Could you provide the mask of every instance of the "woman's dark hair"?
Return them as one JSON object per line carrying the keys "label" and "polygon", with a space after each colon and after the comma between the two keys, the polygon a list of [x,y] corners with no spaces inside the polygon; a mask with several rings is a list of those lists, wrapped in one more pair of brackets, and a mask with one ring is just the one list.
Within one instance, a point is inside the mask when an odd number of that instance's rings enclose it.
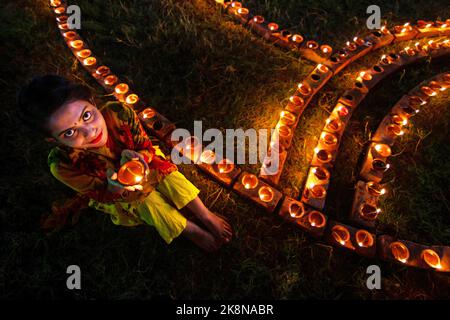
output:
{"label": "woman's dark hair", "polygon": [[93,97],[89,88],[85,85],[72,82],[63,77],[55,75],[36,76],[18,92],[18,117],[29,127],[33,130],[37,131],[46,136],[51,136],[48,126],[48,121],[51,115],[59,108],[66,103],[77,100],[83,100],[93,102]]}

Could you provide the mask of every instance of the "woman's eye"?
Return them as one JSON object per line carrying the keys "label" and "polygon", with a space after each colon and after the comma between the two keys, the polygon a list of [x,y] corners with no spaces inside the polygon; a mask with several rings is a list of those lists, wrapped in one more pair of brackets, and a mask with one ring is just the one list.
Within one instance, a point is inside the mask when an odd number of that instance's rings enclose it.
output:
{"label": "woman's eye", "polygon": [[74,135],[75,131],[74,129],[69,129],[71,130],[67,130],[64,134],[65,137],[72,137]]}
{"label": "woman's eye", "polygon": [[83,119],[84,121],[88,121],[92,116],[92,113],[90,111],[86,111],[83,115]]}

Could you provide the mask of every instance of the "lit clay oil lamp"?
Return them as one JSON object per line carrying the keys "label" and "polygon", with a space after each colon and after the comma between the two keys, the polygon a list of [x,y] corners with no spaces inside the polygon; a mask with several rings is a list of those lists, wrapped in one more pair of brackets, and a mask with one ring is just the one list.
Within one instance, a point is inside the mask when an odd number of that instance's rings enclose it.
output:
{"label": "lit clay oil lamp", "polygon": [[67,23],[68,17],[67,15],[59,15],[61,16],[56,17],[56,21],[59,23]]}
{"label": "lit clay oil lamp", "polygon": [[263,186],[258,190],[258,194],[261,201],[266,202],[270,202],[273,200],[274,194],[273,189],[267,186]]}
{"label": "lit clay oil lamp", "polygon": [[97,76],[106,77],[109,73],[110,75],[110,68],[106,66],[101,66],[97,68],[95,72]]}
{"label": "lit clay oil lamp", "polygon": [[303,42],[304,38],[300,35],[299,34],[295,34],[291,37],[291,41],[295,43],[297,45],[298,45]]}
{"label": "lit clay oil lamp", "polygon": [[137,103],[139,100],[139,99],[138,95],[134,94],[131,94],[126,97],[125,101],[128,105],[132,105]]}
{"label": "lit clay oil lamp", "polygon": [[65,8],[66,7],[59,6],[61,7],[56,7],[54,10],[55,13],[58,14],[62,14],[66,11]]}
{"label": "lit clay oil lamp", "polygon": [[204,150],[201,155],[200,159],[202,163],[205,163],[210,165],[214,163],[216,159],[215,153],[211,150]]}
{"label": "lit clay oil lamp", "polygon": [[96,65],[97,61],[95,57],[89,57],[83,60],[83,65],[88,66],[90,66],[91,67]]}
{"label": "lit clay oil lamp", "polygon": [[254,16],[252,20],[254,24],[255,23],[257,24],[261,24],[265,21],[264,17],[260,16]]}
{"label": "lit clay oil lamp", "polygon": [[268,22],[268,26],[267,24],[269,30],[272,32],[273,32],[277,31],[279,27],[278,24],[277,24],[273,22],[269,23]]}
{"label": "lit clay oil lamp", "polygon": [[380,159],[374,159],[372,162],[372,167],[375,171],[380,172],[385,172],[390,168],[390,164],[386,163],[384,160]]}
{"label": "lit clay oil lamp", "polygon": [[421,256],[423,261],[429,266],[435,269],[442,269],[441,261],[439,256],[434,250],[430,249],[426,249],[422,251]]}
{"label": "lit clay oil lamp", "polygon": [[60,23],[62,24],[58,24],[58,28],[61,30],[68,30],[69,28],[68,24],[66,23]]}
{"label": "lit clay oil lamp", "polygon": [[287,125],[282,124],[278,124],[276,127],[276,128],[278,132],[280,137],[285,138],[289,138],[287,137],[291,136],[292,131],[291,130]]}
{"label": "lit clay oil lamp", "polygon": [[327,45],[322,45],[321,44],[320,49],[324,55],[331,55],[333,50],[331,46]]}
{"label": "lit clay oil lamp", "polygon": [[433,41],[433,40],[429,40],[431,41],[428,41],[428,45],[430,48],[434,50],[439,49],[440,46],[439,43]]}
{"label": "lit clay oil lamp", "polygon": [[122,165],[118,172],[117,178],[120,183],[126,186],[129,186],[139,184],[142,180],[144,176],[145,172],[145,168],[143,164],[139,161],[135,160],[131,160]]}
{"label": "lit clay oil lamp", "polygon": [[326,219],[324,215],[321,213],[317,211],[311,211],[308,216],[308,221],[311,226],[315,228],[320,228],[324,227],[326,223]]}
{"label": "lit clay oil lamp", "polygon": [[431,81],[429,85],[429,86],[432,90],[439,91],[445,91],[446,89],[445,87],[440,85],[439,83],[435,81]]}
{"label": "lit clay oil lamp", "polygon": [[[393,114],[391,117],[393,123],[397,125],[401,125],[403,126],[408,124],[408,120],[405,118],[404,118],[397,114]],[[414,109],[413,112],[414,113],[415,113]]]}
{"label": "lit clay oil lamp", "polygon": [[61,5],[61,1],[59,0],[51,0],[50,3],[51,6],[53,7],[57,7]]}
{"label": "lit clay oil lamp", "polygon": [[326,190],[323,185],[317,185],[313,183],[311,183],[305,191],[306,195],[306,198],[322,199],[323,198],[326,196]]}
{"label": "lit clay oil lamp", "polygon": [[437,93],[436,91],[431,88],[427,86],[422,86],[421,89],[421,91],[427,95],[427,96],[431,97],[436,95]]}
{"label": "lit clay oil lamp", "polygon": [[78,51],[77,54],[78,57],[83,58],[83,59],[88,57],[91,56],[91,50],[87,49],[85,49]]}
{"label": "lit clay oil lamp", "polygon": [[125,94],[129,91],[129,87],[128,85],[124,83],[121,83],[115,86],[115,92],[120,95],[124,95]]}
{"label": "lit clay oil lamp", "polygon": [[109,75],[105,77],[104,81],[105,85],[111,86],[115,84],[118,80],[117,76],[113,75]]}
{"label": "lit clay oil lamp", "polygon": [[321,73],[325,73],[329,71],[329,68],[326,66],[322,64],[318,64],[317,66],[317,70]]}
{"label": "lit clay oil lamp", "polygon": [[339,225],[335,225],[332,229],[331,234],[335,241],[344,246],[350,239],[350,234],[348,230],[348,229],[343,226]]}
{"label": "lit clay oil lamp", "polygon": [[322,132],[321,137],[321,141],[326,145],[331,147],[336,145],[338,140],[336,136],[333,134],[326,132]]}
{"label": "lit clay oil lamp", "polygon": [[240,7],[242,8],[240,8],[235,12],[239,15],[245,18],[247,18],[249,13],[249,10],[246,8]]}
{"label": "lit clay oil lamp", "polygon": [[298,86],[298,92],[302,95],[306,96],[310,95],[312,90],[310,86],[306,83],[300,83]]}
{"label": "lit clay oil lamp", "polygon": [[303,204],[300,202],[291,202],[288,209],[289,213],[292,218],[301,218],[304,214],[305,212]]}
{"label": "lit clay oil lamp", "polygon": [[316,147],[314,150],[316,155],[317,160],[322,163],[326,163],[330,162],[332,158],[332,154],[328,151],[324,149],[320,149]]}
{"label": "lit clay oil lamp", "polygon": [[196,155],[198,155],[198,150],[201,146],[200,140],[195,136],[189,136],[191,137],[187,137],[184,141],[184,148],[183,153],[188,156],[192,159],[196,159],[197,158]]}
{"label": "lit clay oil lamp", "polygon": [[409,258],[410,255],[409,250],[402,242],[397,241],[391,243],[390,246],[391,253],[395,259],[403,263],[406,263]]}
{"label": "lit clay oil lamp", "polygon": [[389,136],[393,137],[402,136],[404,133],[401,126],[399,125],[393,124],[391,124],[387,126],[387,132]]}
{"label": "lit clay oil lamp", "polygon": [[255,175],[251,174],[246,174],[242,177],[241,182],[245,189],[255,189],[258,184],[258,179]]}
{"label": "lit clay oil lamp", "polygon": [[319,46],[317,42],[312,40],[309,41],[308,40],[306,44],[307,48],[308,48],[312,50],[316,50]]}
{"label": "lit clay oil lamp", "polygon": [[304,105],[304,101],[301,97],[297,96],[294,95],[289,98],[289,104],[295,108],[299,108],[303,106]]}
{"label": "lit clay oil lamp", "polygon": [[338,119],[330,119],[330,118],[326,120],[326,129],[332,132],[336,132],[340,131],[343,126],[343,123]]}
{"label": "lit clay oil lamp", "polygon": [[[400,107],[401,111],[405,113],[407,117],[410,117],[416,115],[419,111],[419,109],[416,109],[408,105],[401,104]],[[401,125],[400,124],[401,123],[396,123],[397,125]],[[402,125],[404,125],[405,124],[401,124]]]}
{"label": "lit clay oil lamp", "polygon": [[374,147],[375,150],[380,156],[385,157],[385,158],[390,156],[391,154],[391,150],[390,146],[386,144],[383,144],[379,143],[381,144],[376,144]]}
{"label": "lit clay oil lamp", "polygon": [[404,33],[411,32],[412,28],[410,25],[409,21],[408,23],[406,23],[402,26],[395,26],[394,29],[395,33],[402,33],[402,34]]}
{"label": "lit clay oil lamp", "polygon": [[142,118],[144,119],[148,119],[153,118],[156,114],[156,113],[153,109],[149,108],[147,108],[142,111]]}
{"label": "lit clay oil lamp", "polygon": [[316,167],[312,169],[312,172],[317,180],[321,182],[328,181],[330,177],[330,173],[329,172],[326,168],[322,167]]}
{"label": "lit clay oil lamp", "polygon": [[339,104],[336,109],[337,114],[342,118],[343,117],[347,116],[349,113],[349,109],[345,106],[341,104]]}
{"label": "lit clay oil lamp", "polygon": [[346,47],[347,47],[349,51],[355,51],[357,47],[357,45],[353,42],[347,41],[346,43]]}
{"label": "lit clay oil lamp", "polygon": [[73,40],[75,41],[71,41],[70,44],[71,47],[77,50],[79,50],[84,46],[84,42],[81,40]]}
{"label": "lit clay oil lamp", "polygon": [[376,219],[381,211],[380,209],[375,207],[375,206],[365,203],[364,203],[360,206],[359,213],[363,219],[372,221]]}
{"label": "lit clay oil lamp", "polygon": [[445,74],[443,77],[443,81],[444,83],[447,87],[450,86],[450,74]]}
{"label": "lit clay oil lamp", "polygon": [[357,79],[357,81],[361,81],[359,82],[366,81],[370,81],[372,79],[372,75],[369,73],[365,71],[361,71],[358,76]]}
{"label": "lit clay oil lamp", "polygon": [[219,173],[224,174],[231,172],[234,168],[234,163],[230,160],[226,158],[221,160],[220,161],[218,164],[218,169]]}
{"label": "lit clay oil lamp", "polygon": [[374,243],[374,239],[373,237],[368,231],[364,230],[358,230],[355,235],[356,241],[359,247],[363,248],[367,248],[372,247]]}
{"label": "lit clay oil lamp", "polygon": [[75,38],[76,38],[77,34],[77,33],[73,31],[70,31],[63,33],[63,36],[66,40],[71,41]]}
{"label": "lit clay oil lamp", "polygon": [[366,183],[366,188],[368,193],[373,196],[378,197],[385,194],[386,193],[386,189],[384,188],[379,184],[372,181],[370,181]]}
{"label": "lit clay oil lamp", "polygon": [[425,105],[427,102],[427,101],[418,96],[413,95],[408,98],[408,103],[410,107],[415,108]]}
{"label": "lit clay oil lamp", "polygon": [[353,42],[357,44],[359,46],[361,46],[365,44],[365,43],[364,39],[358,37],[354,37],[353,40]]}
{"label": "lit clay oil lamp", "polygon": [[236,9],[240,8],[242,7],[242,3],[237,1],[233,1],[232,3],[231,1],[231,5],[230,3],[231,7],[232,7]]}
{"label": "lit clay oil lamp", "polygon": [[292,125],[295,123],[296,119],[295,115],[287,111],[284,111],[284,110],[280,112],[280,120],[281,124],[286,125]]}
{"label": "lit clay oil lamp", "polygon": [[416,55],[416,51],[410,47],[406,47],[405,46],[404,51],[407,55],[412,56]]}

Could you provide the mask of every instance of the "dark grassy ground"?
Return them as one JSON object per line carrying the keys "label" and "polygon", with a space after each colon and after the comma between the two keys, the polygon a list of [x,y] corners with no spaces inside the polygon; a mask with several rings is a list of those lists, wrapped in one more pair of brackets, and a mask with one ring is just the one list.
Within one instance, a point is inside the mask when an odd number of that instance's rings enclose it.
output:
{"label": "dark grassy ground", "polygon": [[[215,255],[205,255],[185,240],[177,240],[168,247],[150,227],[123,228],[112,225],[108,217],[93,211],[86,211],[79,224],[46,238],[39,228],[39,216],[50,209],[52,201],[73,194],[52,178],[45,163],[49,146],[21,127],[14,115],[14,98],[17,90],[31,75],[57,73],[91,85],[101,102],[110,99],[78,64],[60,38],[45,0],[2,1],[0,38],[2,118],[2,158],[4,162],[1,178],[1,216],[2,235],[0,285],[2,298],[32,297],[39,298],[111,298],[115,299],[166,296],[174,298],[233,298],[424,299],[449,297],[450,279],[446,276],[367,259],[320,244],[281,220],[258,209],[228,190],[221,188],[190,166],[180,166],[180,170],[202,190],[201,197],[208,206],[229,218],[235,233],[233,242]],[[293,53],[286,53],[262,41],[227,19],[205,1],[97,1],[77,0],[82,10],[82,35],[100,59],[131,84],[142,97],[179,126],[192,129],[193,120],[203,120],[203,128],[271,128],[294,87],[314,66]],[[450,244],[450,226],[448,205],[449,161],[447,95],[414,118],[410,131],[394,149],[390,192],[383,204],[385,228],[405,238],[427,243]],[[401,96],[424,79],[449,68],[448,59],[412,67],[388,79],[366,99],[354,115],[345,135],[332,180],[326,213],[344,221],[349,211],[362,147],[383,116]],[[272,0],[268,1],[246,1],[249,7],[289,28],[324,43],[340,45],[365,29],[367,1],[332,1]],[[282,187],[286,194],[296,196],[301,189],[317,138],[329,111],[350,80],[353,73],[373,63],[383,52],[379,51],[362,60],[331,81],[313,101],[302,117],[283,176]],[[393,23],[403,23],[410,20],[448,18],[450,11],[445,1],[384,1],[380,3],[383,19]],[[66,266],[77,263],[82,269],[83,291],[71,292],[65,288]],[[373,293],[365,287],[366,267],[374,262],[381,266],[383,278],[382,289]],[[246,166],[254,172],[258,166]]]}

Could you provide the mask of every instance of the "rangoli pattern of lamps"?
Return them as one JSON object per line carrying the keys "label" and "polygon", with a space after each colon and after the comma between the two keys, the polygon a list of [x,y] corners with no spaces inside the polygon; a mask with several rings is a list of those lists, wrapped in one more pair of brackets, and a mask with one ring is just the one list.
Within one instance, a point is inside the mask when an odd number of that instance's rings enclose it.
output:
{"label": "rangoli pattern of lamps", "polygon": [[[306,58],[319,63],[310,76],[298,87],[297,95],[290,99],[286,110],[296,116],[295,122],[298,122],[298,117],[317,91],[318,85],[323,85],[320,79],[330,71],[334,75],[348,64],[369,51],[391,43],[394,39],[398,42],[400,38],[394,37],[385,26],[362,39],[356,38],[346,44],[346,48],[336,51],[327,45],[320,45],[313,40],[305,41],[301,35],[294,35],[285,30],[281,30],[276,23],[266,23],[270,36],[275,35],[277,44],[284,46],[298,48]],[[107,66],[98,66],[98,62],[75,31],[69,30],[65,13],[66,4],[61,1],[51,0],[50,4],[57,16],[58,28],[75,56],[90,73],[107,91],[115,93],[116,86],[121,83],[117,76],[113,75]],[[323,231],[328,221],[324,214],[313,209],[292,205],[288,209],[289,216],[297,221],[304,219],[309,227],[308,231],[314,235],[318,228]],[[275,205],[267,211],[273,211],[282,196],[279,191],[259,180],[258,187],[244,190],[252,190],[257,192],[255,203],[264,204],[271,203]],[[215,1],[234,8],[234,12],[241,20],[249,25],[256,24],[264,24],[264,18],[251,15],[248,9],[242,7],[239,2]],[[427,36],[448,35],[449,30],[447,22],[436,22],[431,25],[421,23],[417,28],[419,36]],[[430,268],[447,269],[436,257],[440,258],[438,252],[423,250],[422,259]],[[425,45],[416,44],[417,51],[427,53],[449,46],[449,40],[438,41],[429,40]],[[374,245],[374,237],[365,230],[358,230],[355,234],[356,248]],[[240,172],[239,168],[229,163],[224,159],[218,164],[214,164],[219,176],[233,172]],[[426,100],[423,96],[434,96],[433,91],[442,91],[448,88],[448,77],[445,86],[441,84],[430,83],[428,88],[423,88],[419,98]],[[122,97],[127,104],[144,106],[136,94],[128,92]],[[333,110],[333,115],[344,118],[350,114],[352,105],[345,105],[338,110]],[[287,132],[281,125],[288,126],[292,124],[293,117],[280,115],[280,126],[282,133]],[[147,111],[139,114],[141,119],[146,115],[147,119],[164,118],[160,114]],[[202,155],[199,167],[206,165],[211,166],[211,154]],[[401,108],[398,116],[407,119],[412,107]],[[405,25],[400,31],[402,37],[416,30]],[[409,56],[417,56],[409,48],[405,48],[404,55]],[[170,146],[170,141],[163,138],[168,136],[167,131],[165,135],[155,134]],[[388,56],[384,61],[389,64],[396,64]],[[243,183],[235,182],[234,187]],[[401,120],[395,118],[396,125]],[[384,67],[381,61],[380,66]],[[446,250],[446,257],[449,256]]]}

